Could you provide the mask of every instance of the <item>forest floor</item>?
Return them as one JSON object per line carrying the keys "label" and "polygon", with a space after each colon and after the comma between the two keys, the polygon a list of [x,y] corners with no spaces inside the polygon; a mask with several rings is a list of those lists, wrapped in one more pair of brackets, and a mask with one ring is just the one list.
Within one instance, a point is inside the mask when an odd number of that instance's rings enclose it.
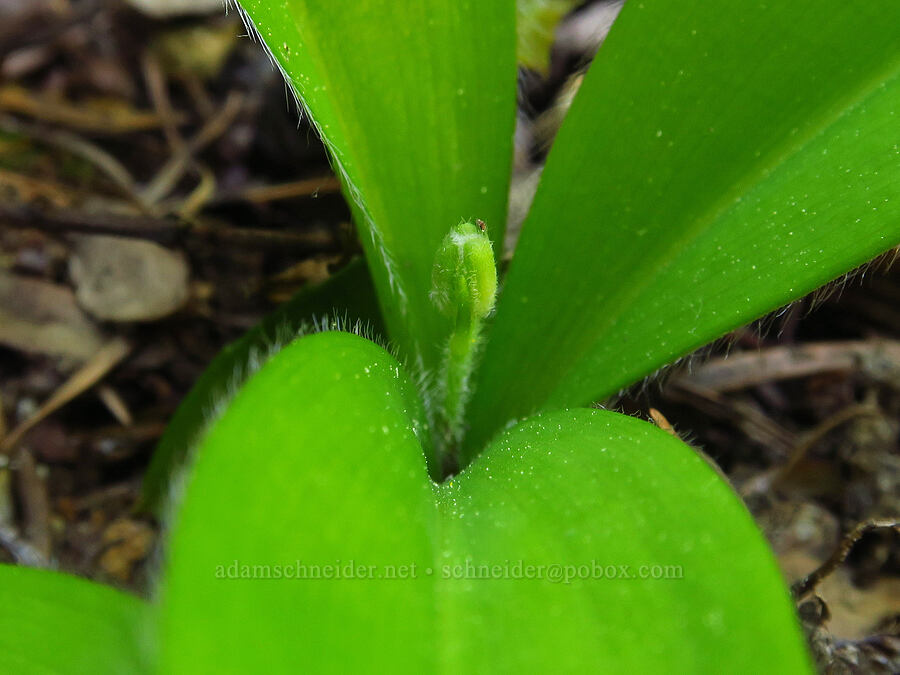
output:
{"label": "forest floor", "polygon": [[[296,114],[279,76],[232,15],[154,20],[114,0],[0,0],[0,562],[52,566],[145,594],[151,583],[160,529],[154,518],[134,511],[152,449],[180,401],[215,354],[306,284],[322,281],[360,253],[346,205],[315,133]],[[799,582],[831,559],[821,577],[810,578],[797,601],[800,614],[823,672],[900,672],[900,425],[900,267],[884,261],[731,335],[615,402],[619,409],[671,428],[721,467],[767,534],[789,583]],[[550,78],[522,77],[523,107],[518,142],[517,184],[526,194],[586,48],[576,39],[584,21],[604,21],[581,12],[562,34],[577,36],[557,46]]]}

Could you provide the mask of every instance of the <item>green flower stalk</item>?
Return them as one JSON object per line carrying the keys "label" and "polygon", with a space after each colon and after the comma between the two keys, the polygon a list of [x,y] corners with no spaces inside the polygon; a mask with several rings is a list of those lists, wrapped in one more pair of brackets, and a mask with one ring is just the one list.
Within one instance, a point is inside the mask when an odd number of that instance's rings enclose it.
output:
{"label": "green flower stalk", "polygon": [[462,222],[451,228],[439,247],[433,268],[431,298],[440,312],[450,319],[451,326],[438,383],[436,417],[439,444],[443,446],[445,457],[461,439],[463,414],[469,393],[469,383],[480,338],[482,323],[494,308],[497,286],[497,272],[492,247],[483,222],[477,219],[476,223]]}

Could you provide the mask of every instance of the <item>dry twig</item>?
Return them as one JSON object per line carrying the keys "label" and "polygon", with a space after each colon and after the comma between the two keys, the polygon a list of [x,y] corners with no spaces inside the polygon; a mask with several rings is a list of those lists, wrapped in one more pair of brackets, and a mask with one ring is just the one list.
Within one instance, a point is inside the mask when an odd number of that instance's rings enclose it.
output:
{"label": "dry twig", "polygon": [[900,520],[892,519],[873,519],[859,524],[845,536],[829,558],[813,572],[793,584],[791,590],[794,600],[800,600],[811,592],[845,560],[856,543],[864,536],[870,532],[884,530],[892,530],[900,533]]}
{"label": "dry twig", "polygon": [[250,247],[280,249],[296,249],[309,252],[336,252],[339,248],[338,242],[328,233],[319,231],[301,233],[272,230],[231,227],[208,220],[187,222],[169,218],[142,216],[130,216],[107,213],[85,213],[71,210],[61,211],[47,211],[24,205],[0,205],[0,219],[6,226],[25,229],[36,229],[50,232],[96,234],[103,234],[144,239],[163,244],[173,244],[184,238],[198,240],[203,243],[222,243],[240,247]]}
{"label": "dry twig", "polygon": [[768,491],[774,486],[785,479],[795,469],[811,450],[835,429],[850,421],[860,417],[881,417],[882,413],[874,403],[863,403],[849,406],[841,410],[824,421],[805,435],[792,451],[787,462],[768,470],[757,476],[748,480],[741,490],[741,496],[746,497]]}
{"label": "dry twig", "polygon": [[21,423],[0,441],[0,454],[9,454],[18,444],[27,432],[52,413],[95,384],[126,356],[130,350],[129,344],[122,338],[114,338],[105,345],[63,384],[57,390],[35,413]]}
{"label": "dry twig", "polygon": [[230,92],[221,110],[203,126],[197,134],[184,144],[183,148],[174,154],[158,172],[142,192],[143,199],[150,204],[156,204],[164,198],[175,186],[182,177],[184,173],[194,160],[195,155],[223,134],[230,126],[241,110],[244,102],[244,96],[237,92]]}
{"label": "dry twig", "polygon": [[43,479],[38,474],[37,466],[34,459],[29,452],[22,450],[16,455],[15,464],[18,488],[22,509],[25,537],[43,559],[49,559],[52,551],[52,540],[50,534],[50,517],[51,513],[47,489]]}
{"label": "dry twig", "polygon": [[[886,365],[893,365],[894,371],[900,371],[900,342],[888,340],[853,341],[805,344],[796,346],[780,346],[758,351],[748,351],[711,360],[690,373],[682,374],[672,382],[677,385],[687,381],[708,390],[719,392],[729,392],[773,381],[801,377],[824,372],[852,370],[875,362]],[[866,368],[871,376],[879,375],[876,368]]]}

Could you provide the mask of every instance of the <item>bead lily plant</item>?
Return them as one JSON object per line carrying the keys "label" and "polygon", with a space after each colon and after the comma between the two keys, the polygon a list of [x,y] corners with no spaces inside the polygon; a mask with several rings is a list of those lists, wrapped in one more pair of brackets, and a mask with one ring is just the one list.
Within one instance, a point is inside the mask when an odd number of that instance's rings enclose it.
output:
{"label": "bead lily plant", "polygon": [[[504,237],[516,101],[517,9],[513,1],[244,0],[248,25],[258,31],[326,142],[354,213],[368,265],[352,265],[321,287],[306,291],[217,358],[178,411],[154,458],[145,487],[148,508],[168,503],[171,522],[157,597],[148,603],[105,587],[44,571],[4,567],[0,576],[0,663],[16,672],[567,672],[806,672],[811,667],[784,583],[763,539],[732,489],[690,446],[644,421],[591,407],[682,355],[864,263],[900,243],[900,4],[894,0],[737,2],[629,0],[590,68],[546,162],[539,188],[497,297],[494,258]],[[520,2],[519,31],[533,33],[531,21],[567,3]],[[360,323],[390,349],[346,329]]]}

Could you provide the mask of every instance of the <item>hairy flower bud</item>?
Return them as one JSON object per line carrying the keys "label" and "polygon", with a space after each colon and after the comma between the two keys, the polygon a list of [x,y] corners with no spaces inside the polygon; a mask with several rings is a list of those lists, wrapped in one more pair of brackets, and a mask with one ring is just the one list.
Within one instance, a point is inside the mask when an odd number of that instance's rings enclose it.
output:
{"label": "hairy flower bud", "polygon": [[453,227],[443,240],[436,255],[432,276],[431,298],[439,310],[448,317],[466,320],[478,320],[487,316],[493,309],[497,287],[497,275],[492,247],[481,220],[476,223],[463,222]]}

